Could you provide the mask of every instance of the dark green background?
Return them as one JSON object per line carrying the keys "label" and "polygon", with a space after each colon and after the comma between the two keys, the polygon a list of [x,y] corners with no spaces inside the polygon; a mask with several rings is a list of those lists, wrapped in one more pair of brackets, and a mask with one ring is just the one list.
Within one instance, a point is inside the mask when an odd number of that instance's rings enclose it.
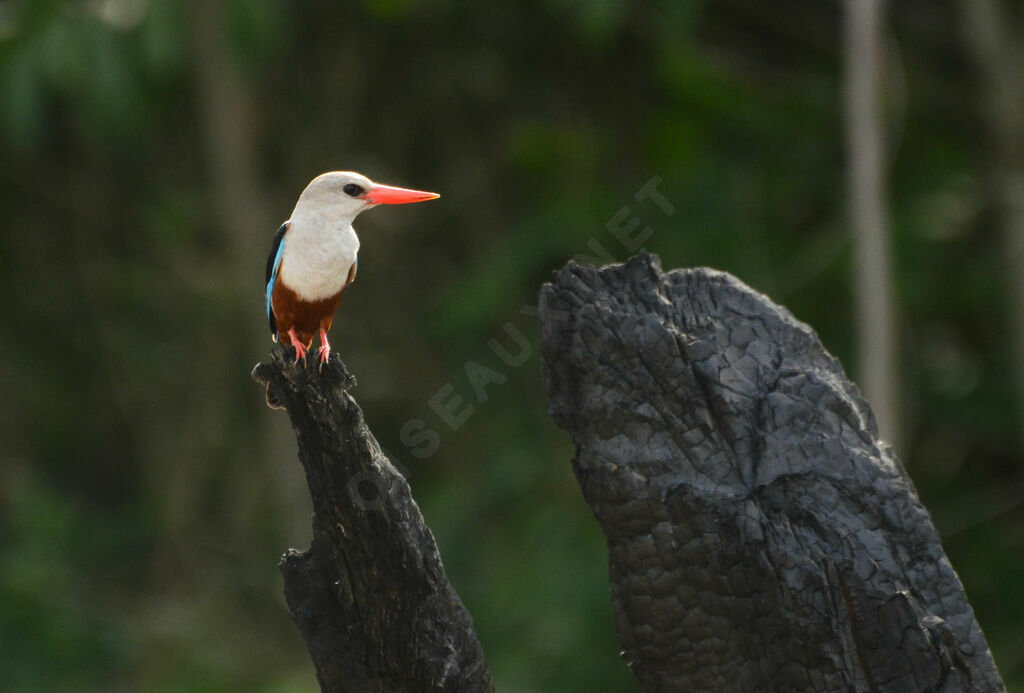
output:
{"label": "dark green background", "polygon": [[[248,372],[270,347],[264,316],[263,265],[272,235],[309,179],[327,169],[355,169],[383,182],[439,191],[439,202],[371,212],[357,220],[362,242],[359,277],[342,302],[331,337],[359,381],[356,394],[378,439],[406,469],[452,580],[472,613],[500,691],[635,691],[613,630],[602,539],[571,474],[571,442],[546,416],[532,307],[541,282],[573,255],[594,255],[594,241],[619,260],[630,254],[606,227],[621,209],[653,230],[645,245],[669,267],[707,265],[729,271],[793,310],[857,376],[842,121],[841,6],[836,2],[549,0],[477,3],[431,0],[174,2],[170,0],[0,1],[0,288],[4,297],[0,346],[0,676],[9,691],[316,691],[312,666],[284,608],[276,562],[285,548],[309,541],[309,506],[286,416],[268,411]],[[905,426],[901,456],[931,511],[1011,690],[1024,690],[1024,522],[1018,401],[1012,387],[1006,279],[1021,266],[1002,254],[991,201],[990,142],[978,106],[983,82],[967,58],[954,0],[899,0],[887,14],[887,139]],[[453,431],[428,403],[443,388],[476,409]],[[419,460],[399,433],[416,418],[438,434],[438,452]],[[491,338],[514,350],[506,324],[530,338],[531,356],[517,368],[504,365],[487,344]],[[466,373],[469,361],[501,373],[479,396]],[[673,214],[634,194],[655,175]]]}

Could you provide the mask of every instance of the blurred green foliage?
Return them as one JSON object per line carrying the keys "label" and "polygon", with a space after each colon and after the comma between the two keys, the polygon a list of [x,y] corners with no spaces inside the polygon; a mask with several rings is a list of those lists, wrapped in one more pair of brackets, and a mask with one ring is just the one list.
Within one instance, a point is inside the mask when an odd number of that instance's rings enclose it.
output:
{"label": "blurred green foliage", "polygon": [[[311,665],[283,604],[275,561],[284,548],[308,542],[308,502],[284,415],[266,411],[248,372],[270,347],[263,322],[263,259],[272,234],[309,178],[327,169],[355,169],[383,181],[441,191],[439,203],[361,216],[361,273],[338,313],[333,341],[361,383],[356,393],[378,438],[407,472],[455,584],[474,617],[498,686],[503,691],[637,691],[617,653],[603,543],[570,471],[571,443],[545,416],[532,306],[540,283],[571,256],[626,258],[630,253],[608,228],[637,220],[666,267],[711,265],[734,273],[811,324],[856,377],[841,122],[840,12],[837,3],[536,0],[488,3],[411,0],[316,1],[4,0],[0,3],[0,202],[7,230],[0,251],[0,287],[5,295],[0,412],[0,664],[5,690],[316,691]],[[890,8],[891,230],[896,259],[907,429],[902,457],[941,530],[1008,684],[1024,691],[1024,521],[1018,441],[1021,404],[1012,391],[1004,277],[1010,270],[995,237],[985,133],[975,104],[979,81],[964,58],[953,3],[907,0]],[[428,404],[446,386],[475,412],[455,431]],[[422,460],[399,432],[413,418],[438,433],[439,450]],[[516,353],[507,325],[531,340],[525,364],[508,367],[488,344],[493,339]],[[464,368],[472,360],[505,378],[476,392]],[[636,193],[655,176],[673,214]],[[210,126],[230,106],[230,148]]]}

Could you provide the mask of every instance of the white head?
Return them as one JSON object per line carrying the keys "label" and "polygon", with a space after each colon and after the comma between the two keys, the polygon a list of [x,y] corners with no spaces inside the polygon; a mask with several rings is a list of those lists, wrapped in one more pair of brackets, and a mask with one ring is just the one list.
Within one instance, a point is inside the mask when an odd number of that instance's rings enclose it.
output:
{"label": "white head", "polygon": [[351,223],[360,212],[380,204],[400,204],[424,201],[439,198],[439,194],[428,192],[394,187],[375,183],[362,174],[346,171],[335,171],[321,174],[310,182],[300,196],[293,211],[292,218],[310,216],[326,217],[336,222]]}

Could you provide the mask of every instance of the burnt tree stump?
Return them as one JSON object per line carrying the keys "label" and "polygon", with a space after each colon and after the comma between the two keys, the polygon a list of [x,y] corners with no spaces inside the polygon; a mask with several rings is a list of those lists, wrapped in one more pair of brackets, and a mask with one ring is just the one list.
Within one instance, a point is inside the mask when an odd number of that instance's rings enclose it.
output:
{"label": "burnt tree stump", "polygon": [[959,581],[907,474],[878,433],[872,412],[812,330],[783,309],[727,274],[705,269],[663,273],[656,258],[643,253],[624,264],[597,269],[570,263],[540,292],[541,348],[550,412],[578,446],[573,466],[584,495],[607,537],[612,598],[625,658],[646,691],[990,692],[1005,689]]}
{"label": "burnt tree stump", "polygon": [[418,692],[435,691],[469,692],[492,691],[491,678],[469,614],[446,577],[435,542],[400,472],[389,462],[366,425],[360,408],[348,392],[355,382],[337,354],[319,371],[312,355],[309,367],[286,360],[280,347],[275,347],[270,362],[256,365],[252,377],[268,387],[268,401],[286,408],[298,441],[298,454],[306,475],[314,509],[312,546],[305,552],[290,550],[281,561],[285,594],[292,619],[304,638],[314,663],[321,688],[325,693]]}

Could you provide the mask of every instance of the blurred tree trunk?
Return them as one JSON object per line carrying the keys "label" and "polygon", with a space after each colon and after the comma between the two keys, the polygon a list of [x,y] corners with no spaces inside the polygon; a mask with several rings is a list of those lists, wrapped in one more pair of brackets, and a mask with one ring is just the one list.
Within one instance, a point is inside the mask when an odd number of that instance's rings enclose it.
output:
{"label": "blurred tree trunk", "polygon": [[[987,133],[990,162],[988,173],[988,186],[999,224],[1008,286],[1008,324],[1010,329],[1016,394],[1019,406],[1024,416],[1024,31],[1015,36],[1012,29],[1015,25],[1008,9],[993,0],[965,0],[962,5],[967,46],[976,65],[982,85],[982,104]],[[1018,429],[1024,435],[1024,420]],[[1019,448],[1024,452],[1024,436]]]}
{"label": "blurred tree trunk", "polygon": [[[193,0],[190,5],[193,61],[209,181],[207,203],[213,214],[213,230],[218,233],[226,259],[222,264],[228,303],[237,306],[238,325],[233,337],[243,344],[270,344],[269,335],[264,317],[262,291],[253,291],[263,281],[263,268],[272,235],[290,209],[275,217],[265,203],[266,196],[258,175],[259,134],[256,127],[257,112],[246,75],[232,57],[225,24],[228,9],[225,0]],[[279,481],[270,490],[275,496],[276,505],[290,515],[288,536],[305,536],[309,507],[302,479],[293,466],[282,467],[273,462],[291,456],[293,449],[283,422],[263,408],[251,415],[261,417],[264,424],[254,429],[251,450],[260,451],[269,468],[267,477],[276,476]],[[240,462],[238,488],[249,488],[250,502],[241,505],[234,521],[240,526],[248,525],[251,513],[265,514],[263,494],[269,489],[251,488],[250,460]],[[236,392],[232,384],[237,373],[230,367],[219,371],[228,379],[222,392]],[[213,349],[223,342],[224,330],[215,330]],[[230,411],[234,403],[222,403],[223,411]]]}
{"label": "blurred tree trunk", "polygon": [[883,0],[846,0],[845,33],[845,122],[849,171],[848,178],[848,211],[855,249],[854,266],[854,285],[858,336],[859,380],[865,396],[874,410],[883,437],[899,449],[901,430],[899,387],[896,365],[898,350],[895,321],[893,276],[885,217],[885,163],[882,127],[881,78],[883,55],[881,23]]}
{"label": "blurred tree trunk", "polygon": [[259,267],[265,248],[253,241],[269,223],[269,216],[264,209],[256,174],[255,140],[253,130],[253,108],[243,76],[227,51],[224,21],[226,4],[221,0],[194,0],[190,3],[192,20],[192,42],[202,127],[209,167],[210,200],[219,231],[230,255],[232,273],[228,276],[240,287],[251,284],[253,262]]}
{"label": "blurred tree trunk", "polygon": [[[287,437],[272,434],[279,423],[255,407],[251,416],[267,418],[265,425],[252,427],[244,448],[223,446],[222,436],[233,429],[232,419],[243,408],[251,404],[239,388],[238,349],[265,343],[261,290],[263,257],[277,223],[268,215],[257,176],[257,140],[254,126],[254,109],[246,80],[229,53],[225,24],[226,9],[223,0],[202,0],[189,3],[189,47],[196,105],[195,127],[206,167],[196,174],[199,199],[204,209],[202,228],[214,241],[201,249],[189,248],[182,256],[210,286],[209,290],[216,298],[216,311],[199,307],[189,331],[195,353],[201,354],[180,377],[191,381],[190,391],[203,394],[195,397],[172,419],[156,454],[160,455],[158,477],[161,519],[178,548],[189,545],[195,537],[209,532],[210,513],[202,511],[205,496],[226,477],[235,502],[216,511],[226,536],[243,536],[257,525],[252,519],[266,513],[268,506],[306,508],[301,499],[279,499],[274,495],[301,489],[301,479],[270,485],[265,479],[284,472],[297,477],[293,469],[260,475],[252,474],[253,459],[262,464],[290,453]],[[210,450],[225,451],[230,456],[218,465],[207,464]],[[181,428],[196,432],[194,436],[182,438]],[[171,562],[190,552],[174,551]]]}

